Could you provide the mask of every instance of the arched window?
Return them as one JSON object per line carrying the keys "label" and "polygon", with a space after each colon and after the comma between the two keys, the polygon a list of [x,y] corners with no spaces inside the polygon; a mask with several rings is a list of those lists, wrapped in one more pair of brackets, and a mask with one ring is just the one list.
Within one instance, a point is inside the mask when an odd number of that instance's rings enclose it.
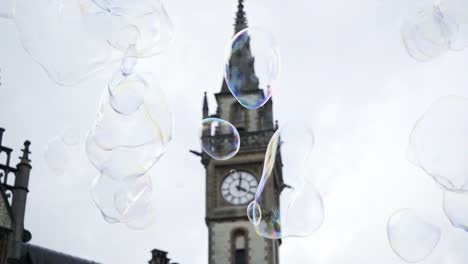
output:
{"label": "arched window", "polygon": [[233,264],[247,264],[247,259],[248,255],[247,248],[247,235],[245,231],[243,230],[236,230],[233,234],[233,239],[232,237],[233,245]]}

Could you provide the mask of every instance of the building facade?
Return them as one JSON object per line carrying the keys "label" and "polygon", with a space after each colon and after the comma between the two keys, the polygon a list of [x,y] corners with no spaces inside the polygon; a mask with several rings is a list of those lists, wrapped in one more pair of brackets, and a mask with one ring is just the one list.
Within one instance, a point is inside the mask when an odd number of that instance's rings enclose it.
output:
{"label": "building facade", "polygon": [[[240,149],[236,156],[228,160],[223,161],[212,159],[206,153],[201,154],[202,162],[206,171],[206,223],[208,228],[209,246],[209,264],[277,264],[280,240],[269,240],[257,235],[254,228],[248,219],[246,209],[249,203],[253,200],[256,188],[261,178],[265,154],[269,141],[276,129],[273,117],[272,99],[268,101],[263,107],[253,110],[246,109],[233,97],[225,81],[223,81],[221,91],[215,95],[217,104],[216,114],[211,115],[206,96],[203,103],[203,118],[214,117],[229,121],[238,129],[241,139]],[[242,88],[244,93],[254,98],[263,97],[263,91],[259,89],[259,83],[254,70],[254,57],[248,45],[231,56],[231,65],[235,65],[250,81]],[[274,170],[277,174],[271,182],[265,188],[265,196],[268,201],[275,204],[279,204],[279,199],[281,175],[281,169],[279,162]],[[239,0],[234,27],[234,34],[248,27],[242,0]],[[202,135],[202,139],[219,144],[223,144],[223,131],[219,132],[213,136]],[[240,183],[244,180],[243,186],[235,186],[238,191],[234,194],[230,194],[229,187],[234,181]],[[235,170],[234,175],[230,170]],[[248,181],[248,185],[244,182]]]}

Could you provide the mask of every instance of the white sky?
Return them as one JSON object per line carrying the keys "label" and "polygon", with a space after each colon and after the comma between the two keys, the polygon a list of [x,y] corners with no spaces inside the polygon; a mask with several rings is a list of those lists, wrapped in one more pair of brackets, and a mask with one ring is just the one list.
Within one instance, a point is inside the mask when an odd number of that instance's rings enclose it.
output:
{"label": "white sky", "polygon": [[[428,63],[416,63],[405,53],[400,36],[400,27],[407,3],[403,0],[314,0],[246,0],[249,24],[273,28],[282,52],[282,72],[280,84],[274,94],[274,116],[282,122],[292,119],[304,120],[316,133],[316,142],[314,169],[324,198],[326,218],[323,228],[309,239],[285,239],[281,249],[281,263],[347,264],[404,263],[391,251],[386,239],[386,225],[388,217],[399,208],[416,208],[438,223],[443,231],[442,241],[432,256],[422,263],[433,264],[464,264],[468,256],[468,234],[451,228],[441,209],[442,194],[429,177],[405,159],[407,141],[413,124],[432,102],[441,96],[451,94],[468,96],[468,51],[452,53]],[[93,123],[101,93],[113,69],[103,72],[74,87],[57,86],[26,53],[19,42],[14,24],[7,20],[0,20],[0,62],[2,81],[0,88],[0,127],[5,127],[4,144],[15,149],[15,158],[24,140],[31,139],[33,165],[25,226],[33,233],[32,243],[86,258],[113,264],[145,263],[149,258],[152,247],[167,250],[176,262],[195,264],[207,263],[208,235],[204,220],[205,173],[199,159],[188,153],[189,149],[199,149],[198,128],[200,123],[203,92],[215,93],[221,88],[224,50],[227,41],[233,32],[235,1],[201,0],[197,1],[172,0],[165,3],[176,27],[176,40],[164,55],[142,61],[138,66],[141,70],[151,70],[159,75],[161,84],[167,94],[175,115],[175,138],[168,152],[152,171],[155,195],[157,222],[146,231],[133,231],[122,225],[110,225],[104,222],[89,196],[89,184],[97,172],[88,162],[82,148],[74,165],[80,169],[59,177],[49,172],[43,158],[43,151],[48,141],[58,134],[65,124],[72,124],[80,130],[82,138]]]}

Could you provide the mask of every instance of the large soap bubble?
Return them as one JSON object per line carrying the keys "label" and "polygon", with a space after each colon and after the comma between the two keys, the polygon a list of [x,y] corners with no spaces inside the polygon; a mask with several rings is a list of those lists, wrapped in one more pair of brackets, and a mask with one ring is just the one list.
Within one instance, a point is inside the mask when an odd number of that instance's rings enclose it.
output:
{"label": "large soap bubble", "polygon": [[33,1],[25,0],[16,0],[15,5],[14,20],[17,26],[19,37],[25,49],[46,71],[51,78],[58,83],[64,85],[73,85],[84,79],[110,62],[111,58],[111,49],[106,42],[90,33],[87,30],[82,22],[81,10],[81,3],[77,0],[58,0],[54,1],[46,0],[37,0]]}
{"label": "large soap bubble", "polygon": [[[167,48],[173,39],[174,31],[172,23],[161,1],[159,0],[114,1],[94,0],[95,6],[86,5],[86,8],[82,8],[82,13],[85,23],[90,31],[104,38],[111,46],[124,53],[126,52],[130,45],[135,45],[136,57],[147,57],[155,55],[161,52]],[[90,0],[80,0],[84,2]]]}
{"label": "large soap bubble", "polygon": [[449,48],[451,40],[458,29],[455,23],[450,18],[445,16],[438,5],[431,8],[420,10],[415,16],[408,19],[402,27],[402,37],[408,54],[416,60],[421,61],[427,61],[439,56],[446,52]]}
{"label": "large soap bubble", "polygon": [[[101,107],[94,128],[90,130],[86,142],[86,149],[89,160],[99,171],[109,177],[117,180],[130,179],[144,175],[159,159],[165,153],[172,138],[172,114],[161,90],[148,79],[143,79],[148,86],[141,91],[137,90],[134,98],[121,97],[120,103],[134,106],[135,98],[142,104],[132,113],[124,115],[118,112],[111,106],[112,94],[105,92],[101,101]],[[120,91],[114,91],[114,96],[119,96]],[[131,86],[121,89],[132,89],[135,87]]]}
{"label": "large soap bubble", "polygon": [[276,82],[279,75],[280,61],[279,49],[275,40],[271,33],[258,28],[246,28],[235,35],[227,48],[225,60],[225,80],[231,92],[241,105],[250,109],[256,109],[264,105],[271,97]]}
{"label": "large soap bubble", "polygon": [[[256,192],[255,199],[248,207],[247,213],[251,222],[255,227],[257,234],[263,237],[271,239],[280,239],[286,237],[305,237],[310,235],[322,225],[324,218],[324,210],[321,196],[311,183],[311,177],[309,169],[311,154],[314,144],[314,136],[312,130],[299,122],[290,122],[276,132],[271,139],[266,152],[262,178]],[[268,198],[267,194],[273,192],[280,192],[279,203]]]}
{"label": "large soap bubble", "polygon": [[389,243],[392,249],[400,258],[406,262],[411,263],[419,262],[424,260],[432,253],[439,243],[441,235],[441,231],[438,227],[422,218],[413,210],[409,209],[403,209],[394,213],[389,219],[387,227],[387,234]]}
{"label": "large soap bubble", "polygon": [[417,122],[410,136],[410,142],[408,150],[409,158],[413,163],[421,168],[427,173],[443,188],[450,191],[468,191],[468,151],[468,140],[466,140],[468,133],[468,99],[463,97],[455,96],[448,96],[441,98],[431,105],[427,111]]}
{"label": "large soap bubble", "polygon": [[236,155],[240,148],[240,136],[238,131],[232,124],[227,121],[217,118],[207,118],[202,121],[202,129],[201,134],[202,148],[204,152],[214,159],[219,160],[226,160],[231,158]]}
{"label": "large soap bubble", "polygon": [[153,222],[147,220],[154,218],[153,210],[152,199],[152,186],[151,177],[147,175],[131,181],[115,181],[105,175],[102,175],[94,179],[91,188],[91,194],[94,202],[101,212],[105,220],[110,223],[123,223],[132,228],[141,229],[146,227]]}
{"label": "large soap bubble", "polygon": [[444,194],[444,201],[443,206],[445,214],[450,221],[454,227],[459,228],[467,232],[468,232],[468,194],[464,193],[450,192],[446,191]]}

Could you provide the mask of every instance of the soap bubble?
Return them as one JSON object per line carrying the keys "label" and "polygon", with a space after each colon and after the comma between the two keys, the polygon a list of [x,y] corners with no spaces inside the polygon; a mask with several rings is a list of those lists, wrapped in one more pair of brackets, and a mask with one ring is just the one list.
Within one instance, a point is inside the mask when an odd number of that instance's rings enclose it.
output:
{"label": "soap bubble", "polygon": [[45,150],[44,155],[45,160],[48,167],[54,174],[58,175],[62,175],[70,171],[73,164],[74,150],[70,145],[66,144],[61,136],[59,136],[49,141],[47,145]]}
{"label": "soap bubble", "polygon": [[122,52],[126,52],[130,45],[134,44],[136,48],[136,56],[141,58],[156,55],[166,49],[173,40],[174,30],[172,22],[160,0],[156,0],[150,1],[146,0],[130,1],[111,1],[95,0],[94,2],[98,7],[98,11],[93,7],[82,8],[82,11],[85,23],[94,34],[101,36],[113,47]]}
{"label": "soap bubble", "polygon": [[410,209],[403,209],[394,213],[389,219],[387,227],[387,234],[389,243],[393,251],[404,261],[410,263],[414,263],[422,261],[430,255],[437,246],[440,240],[441,234],[440,228],[417,215],[417,213]]}
{"label": "soap bubble", "polygon": [[94,126],[89,133],[86,142],[86,149],[88,158],[91,162],[101,173],[105,174],[109,177],[118,180],[129,179],[141,176],[147,172],[159,159],[166,151],[168,146],[172,139],[172,115],[168,105],[165,101],[161,90],[156,86],[150,85],[151,88],[146,89],[142,95],[143,103],[134,113],[127,115],[123,115],[115,111],[110,102],[111,95],[105,92],[101,101],[101,105],[97,120]]}
{"label": "soap bubble", "polygon": [[468,232],[468,194],[464,193],[450,192],[446,191],[444,194],[444,201],[443,206],[445,214],[450,221],[454,227],[459,228],[467,232]]}
{"label": "soap bubble", "polygon": [[443,188],[450,191],[468,191],[468,164],[466,161],[468,158],[468,140],[465,139],[468,134],[468,99],[463,97],[455,96],[446,96],[437,100],[416,123],[410,136],[410,142],[408,150],[410,161],[421,168],[428,174]]}
{"label": "soap bubble", "polygon": [[33,1],[25,0],[16,0],[14,19],[17,26],[19,37],[25,49],[46,71],[51,78],[56,82],[62,85],[72,85],[77,83],[100,69],[110,62],[111,58],[111,49],[107,43],[101,39],[88,32],[82,22],[80,1],[76,0],[57,0],[53,1],[45,0],[37,0]]}
{"label": "soap bubble", "polygon": [[75,146],[79,144],[80,138],[80,131],[75,127],[66,127],[63,131],[61,135],[61,139],[65,145],[70,146]]}
{"label": "soap bubble", "polygon": [[457,34],[453,34],[450,45],[450,49],[457,51],[462,50],[468,46],[468,19],[466,14],[466,10],[468,10],[468,1],[464,0],[441,0],[440,6],[444,9],[446,17],[449,17],[457,24],[458,28]]}
{"label": "soap bubble", "polygon": [[445,16],[438,5],[430,9],[421,10],[413,17],[406,21],[402,27],[402,36],[405,47],[409,55],[416,60],[421,61],[427,61],[439,56],[446,52],[449,49],[450,41],[458,30],[456,25],[450,18]]}
{"label": "soap bubble", "polygon": [[105,220],[110,223],[125,223],[137,221],[138,218],[143,218],[148,217],[144,214],[151,213],[146,210],[152,206],[152,186],[151,177],[147,175],[131,181],[116,181],[105,175],[100,176],[95,178],[91,187],[91,195],[96,205],[101,212]]}
{"label": "soap bubble", "polygon": [[202,121],[202,129],[201,134],[202,148],[204,152],[214,159],[219,160],[226,160],[231,158],[236,155],[240,148],[240,138],[239,133],[233,125],[227,121],[221,119],[215,118],[207,118]]}
{"label": "soap bubble", "polygon": [[256,109],[262,106],[271,98],[275,83],[279,75],[280,59],[279,50],[272,34],[259,28],[246,28],[235,35],[227,48],[225,60],[225,80],[231,92],[241,105],[250,109]]}
{"label": "soap bubble", "polygon": [[[290,122],[276,132],[271,139],[266,152],[262,178],[256,192],[255,199],[249,206],[247,214],[258,235],[271,239],[279,239],[287,237],[305,237],[310,235],[322,225],[324,218],[324,210],[321,196],[312,184],[309,166],[314,143],[314,136],[312,130],[298,122]],[[279,204],[267,196],[274,192],[280,192]],[[275,186],[279,186],[277,191]]]}

